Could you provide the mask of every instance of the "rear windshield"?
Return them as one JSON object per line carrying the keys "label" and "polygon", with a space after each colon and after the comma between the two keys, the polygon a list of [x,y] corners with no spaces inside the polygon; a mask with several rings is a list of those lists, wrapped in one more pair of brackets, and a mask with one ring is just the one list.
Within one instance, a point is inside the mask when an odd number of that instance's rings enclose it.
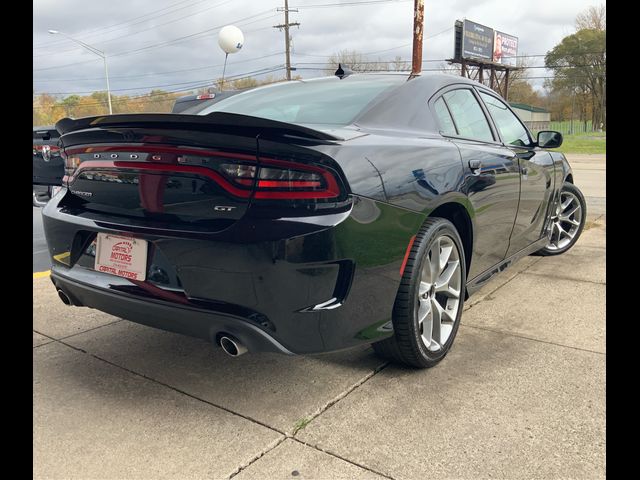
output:
{"label": "rear windshield", "polygon": [[303,124],[348,125],[374,100],[387,91],[406,82],[406,76],[391,75],[371,77],[359,77],[354,75],[341,80],[336,77],[305,81],[286,82],[246,92],[221,101],[201,111],[201,116],[214,112],[227,112],[255,116],[283,122]]}

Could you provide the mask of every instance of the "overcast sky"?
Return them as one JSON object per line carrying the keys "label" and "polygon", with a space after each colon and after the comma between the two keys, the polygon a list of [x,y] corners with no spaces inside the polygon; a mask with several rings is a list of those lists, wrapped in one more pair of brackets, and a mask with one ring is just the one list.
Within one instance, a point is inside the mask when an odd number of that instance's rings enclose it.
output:
{"label": "overcast sky", "polygon": [[[224,25],[233,24],[244,30],[245,42],[242,51],[229,56],[226,75],[230,77],[284,67],[284,34],[271,26],[284,22],[284,14],[275,10],[284,5],[284,0],[34,0],[33,35],[34,90],[66,96],[73,93],[82,94],[105,89],[103,62],[99,57],[60,35],[47,34],[48,29],[58,30],[107,53],[112,93],[133,95],[147,92],[152,88],[176,91],[204,85],[221,76],[224,56],[217,43],[218,30]],[[378,3],[367,0],[290,0],[290,7],[300,11],[290,13],[290,22],[300,22],[300,28],[292,28],[293,46],[292,64],[300,69],[295,73],[307,78],[323,75],[320,71],[310,69],[321,67],[332,53],[347,49],[369,54],[369,60],[392,59],[397,55],[410,61],[413,14],[413,0],[394,0]],[[449,58],[453,56],[453,26],[455,20],[465,18],[519,37],[519,55],[544,55],[565,36],[574,33],[575,16],[590,6],[599,4],[599,0],[488,0],[426,0],[423,60]],[[530,76],[545,76],[545,69],[530,70]],[[531,57],[531,64],[543,65],[543,57]],[[425,63],[424,69],[432,68],[439,63]],[[273,75],[284,76],[284,70],[278,70]],[[338,6],[358,2],[364,4]]]}

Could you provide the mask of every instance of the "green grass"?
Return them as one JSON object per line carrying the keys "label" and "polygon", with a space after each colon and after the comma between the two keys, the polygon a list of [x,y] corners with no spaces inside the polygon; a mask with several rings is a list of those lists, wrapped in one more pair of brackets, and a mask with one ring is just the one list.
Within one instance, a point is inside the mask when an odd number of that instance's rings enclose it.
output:
{"label": "green grass", "polygon": [[294,435],[300,430],[305,428],[311,421],[313,419],[309,418],[305,418],[307,417],[300,419],[294,424]]}
{"label": "green grass", "polygon": [[590,132],[589,133],[585,133],[569,135],[563,135],[563,143],[560,148],[556,149],[555,150],[565,153],[600,154],[606,154],[606,132]]}

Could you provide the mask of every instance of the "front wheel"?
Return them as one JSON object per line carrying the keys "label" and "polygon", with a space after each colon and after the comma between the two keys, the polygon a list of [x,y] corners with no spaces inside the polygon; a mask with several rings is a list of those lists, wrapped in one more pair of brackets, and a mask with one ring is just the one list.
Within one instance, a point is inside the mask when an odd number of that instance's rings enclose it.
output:
{"label": "front wheel", "polygon": [[556,209],[552,217],[552,224],[547,245],[535,254],[546,256],[562,254],[571,248],[577,241],[583,230],[586,219],[586,203],[583,195],[577,187],[569,182],[565,182],[560,193],[560,200]]}
{"label": "front wheel", "polygon": [[464,252],[459,234],[452,223],[443,218],[430,218],[424,224],[415,239],[406,264],[394,305],[393,316],[394,336],[372,345],[374,350],[382,356],[414,367],[425,368],[434,366],[444,358],[450,349],[458,329],[464,302],[466,275],[466,268]]}

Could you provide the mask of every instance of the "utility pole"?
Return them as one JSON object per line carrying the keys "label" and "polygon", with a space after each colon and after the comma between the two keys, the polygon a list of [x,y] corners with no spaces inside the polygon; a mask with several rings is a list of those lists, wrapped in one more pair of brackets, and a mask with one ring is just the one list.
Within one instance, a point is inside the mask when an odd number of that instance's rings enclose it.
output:
{"label": "utility pole", "polygon": [[420,74],[422,65],[423,28],[424,20],[424,0],[414,0],[414,13],[413,36],[412,68],[411,77],[415,76]]}
{"label": "utility pole", "polygon": [[273,27],[283,31],[284,28],[285,36],[286,62],[286,76],[287,80],[291,80],[291,72],[290,49],[290,41],[289,26],[298,26],[301,24],[298,22],[289,23],[289,11],[298,12],[298,9],[289,9],[288,4],[288,0],[284,0],[284,8],[278,8],[277,11],[284,11],[285,17],[284,24],[277,25]]}

